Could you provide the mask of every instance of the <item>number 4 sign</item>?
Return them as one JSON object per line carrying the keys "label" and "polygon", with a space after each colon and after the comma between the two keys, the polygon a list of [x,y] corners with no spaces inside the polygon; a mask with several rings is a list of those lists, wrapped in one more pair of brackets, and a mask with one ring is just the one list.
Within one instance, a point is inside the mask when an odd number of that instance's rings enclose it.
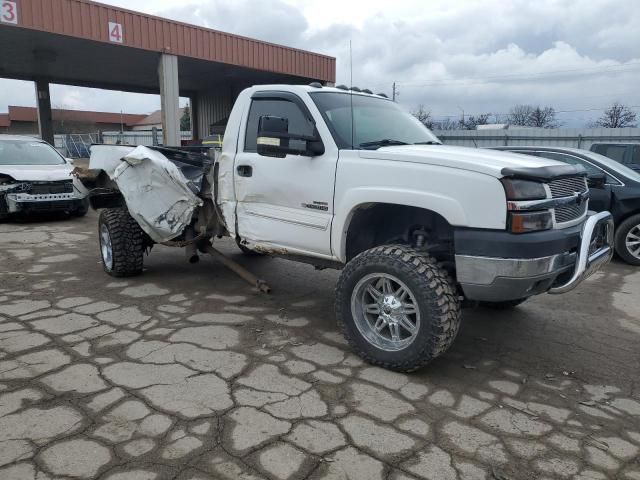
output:
{"label": "number 4 sign", "polygon": [[17,24],[18,20],[18,12],[16,2],[7,0],[2,0],[0,3],[0,22],[5,23],[13,24]]}
{"label": "number 4 sign", "polygon": [[109,41],[117,43],[123,43],[123,34],[122,25],[118,23],[113,22],[109,22],[108,25],[109,37]]}

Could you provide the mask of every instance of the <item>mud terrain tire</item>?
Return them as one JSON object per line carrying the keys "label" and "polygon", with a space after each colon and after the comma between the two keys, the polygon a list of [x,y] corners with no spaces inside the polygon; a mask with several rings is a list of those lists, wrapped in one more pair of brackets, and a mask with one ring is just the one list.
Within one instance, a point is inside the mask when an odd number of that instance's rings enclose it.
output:
{"label": "mud terrain tire", "polygon": [[[453,283],[448,274],[433,257],[403,245],[385,245],[362,252],[348,263],[342,271],[337,284],[335,306],[338,323],[354,351],[367,362],[387,369],[404,372],[410,372],[421,368],[446,351],[454,341],[461,322],[461,305]],[[393,337],[392,326],[395,318],[404,318],[396,323],[406,325],[407,315],[412,321],[413,331],[403,327],[406,338]],[[389,339],[384,338],[383,331],[377,329],[379,322],[385,323],[385,328],[389,330]],[[385,288],[386,279],[390,279],[391,285]],[[390,310],[393,315],[381,320]],[[405,314],[412,311],[419,313]]]}
{"label": "mud terrain tire", "polygon": [[122,208],[103,209],[99,217],[99,246],[104,271],[113,277],[125,277],[138,275],[142,273],[143,269],[144,241],[144,232],[126,209]]}

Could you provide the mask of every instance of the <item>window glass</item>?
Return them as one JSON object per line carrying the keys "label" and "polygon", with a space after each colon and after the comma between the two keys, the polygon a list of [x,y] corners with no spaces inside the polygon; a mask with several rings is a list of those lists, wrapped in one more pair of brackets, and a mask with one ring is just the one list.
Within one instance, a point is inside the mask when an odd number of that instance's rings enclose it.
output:
{"label": "window glass", "polygon": [[319,92],[310,94],[330,129],[339,148],[344,149],[351,148],[352,144],[355,149],[366,148],[360,144],[388,139],[409,144],[432,143],[440,143],[437,137],[426,127],[412,115],[390,100],[369,96],[355,94],[331,92]]}
{"label": "window glass", "polygon": [[52,147],[48,144],[34,139],[33,141],[17,140],[0,140],[0,165],[56,165],[65,164],[63,157]]}
{"label": "window glass", "polygon": [[640,165],[640,146],[634,146],[633,150],[631,163],[634,165]]}
{"label": "window glass", "polygon": [[[258,124],[260,116],[275,116],[288,119],[288,131],[293,134],[310,136],[313,135],[314,127],[313,123],[309,121],[306,114],[301,110],[299,106],[292,102],[287,100],[273,99],[254,99],[251,104],[245,137],[245,152],[257,152],[257,140]],[[289,144],[295,148],[301,147],[304,148],[304,144],[300,140],[300,146],[293,139]]]}
{"label": "window glass", "polygon": [[616,145],[607,145],[604,152],[597,152],[603,154],[608,157],[618,162],[623,163],[624,159],[624,155],[626,150],[626,146]]}
{"label": "window glass", "polygon": [[640,182],[640,174],[630,168],[603,155],[593,152],[585,152],[585,155],[592,159],[596,165],[601,166],[606,169],[612,171],[614,175],[618,176],[618,175],[634,180],[632,181]]}
{"label": "window glass", "polygon": [[599,174],[597,175],[606,174],[606,183],[619,183],[614,178],[605,171],[586,161],[578,157],[571,155],[561,153],[540,151],[538,156],[570,164],[583,166],[587,171],[589,175],[594,174]]}

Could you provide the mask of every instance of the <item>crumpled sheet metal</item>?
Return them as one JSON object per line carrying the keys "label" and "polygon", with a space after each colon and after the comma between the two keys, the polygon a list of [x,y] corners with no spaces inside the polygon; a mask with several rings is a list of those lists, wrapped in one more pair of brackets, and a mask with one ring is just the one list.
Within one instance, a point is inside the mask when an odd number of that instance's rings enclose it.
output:
{"label": "crumpled sheet metal", "polygon": [[188,181],[177,166],[160,153],[143,146],[134,147],[112,146],[93,146],[91,152],[90,169],[103,169],[117,185],[126,202],[129,212],[145,232],[156,242],[168,241],[178,236],[190,224],[195,209],[202,205],[202,200],[194,194],[188,186]]}

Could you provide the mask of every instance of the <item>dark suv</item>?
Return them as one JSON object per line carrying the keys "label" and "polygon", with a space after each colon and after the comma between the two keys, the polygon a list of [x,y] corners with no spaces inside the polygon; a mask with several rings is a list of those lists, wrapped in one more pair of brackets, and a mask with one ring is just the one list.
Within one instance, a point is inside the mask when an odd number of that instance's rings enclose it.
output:
{"label": "dark suv", "polygon": [[590,146],[590,151],[606,156],[636,171],[640,171],[640,143],[595,143]]}
{"label": "dark suv", "polygon": [[571,148],[557,147],[517,146],[491,147],[493,149],[510,151],[516,153],[538,156],[559,161],[564,163],[581,165],[587,170],[590,189],[589,194],[589,209],[596,211],[610,211],[614,219],[615,225],[615,252],[627,263],[640,266],[640,174],[624,165],[602,155],[589,151]]}

